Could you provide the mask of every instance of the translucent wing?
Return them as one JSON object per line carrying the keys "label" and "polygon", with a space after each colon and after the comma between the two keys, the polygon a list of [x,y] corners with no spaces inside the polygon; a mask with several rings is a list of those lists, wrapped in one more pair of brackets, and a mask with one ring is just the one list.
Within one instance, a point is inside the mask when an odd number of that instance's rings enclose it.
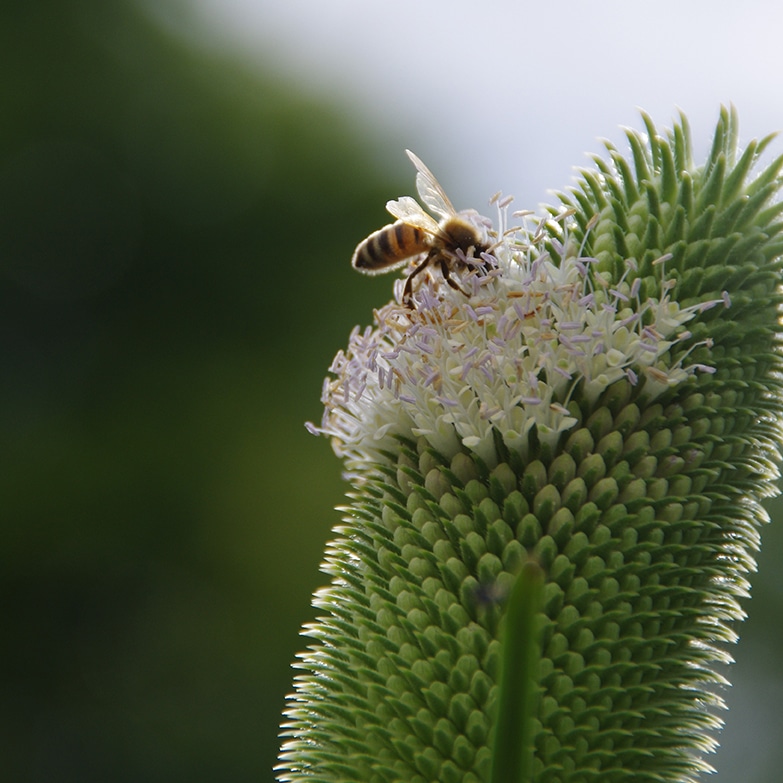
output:
{"label": "translucent wing", "polygon": [[405,151],[417,169],[416,186],[421,199],[430,210],[442,217],[454,216],[456,212],[451,202],[432,173],[420,159],[409,150]]}
{"label": "translucent wing", "polygon": [[435,234],[439,233],[439,228],[438,224],[430,215],[426,213],[418,202],[411,197],[405,196],[397,200],[388,201],[386,207],[388,212],[398,219],[409,225],[415,226],[431,234]]}

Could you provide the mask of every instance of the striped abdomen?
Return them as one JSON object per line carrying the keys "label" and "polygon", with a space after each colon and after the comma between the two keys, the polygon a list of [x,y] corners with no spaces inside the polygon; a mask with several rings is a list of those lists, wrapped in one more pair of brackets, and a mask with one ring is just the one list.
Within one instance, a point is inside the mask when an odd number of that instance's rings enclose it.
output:
{"label": "striped abdomen", "polygon": [[352,259],[352,264],[355,269],[368,274],[379,274],[402,265],[410,258],[430,250],[431,242],[429,234],[420,228],[399,220],[392,224],[388,225],[371,234],[357,246]]}

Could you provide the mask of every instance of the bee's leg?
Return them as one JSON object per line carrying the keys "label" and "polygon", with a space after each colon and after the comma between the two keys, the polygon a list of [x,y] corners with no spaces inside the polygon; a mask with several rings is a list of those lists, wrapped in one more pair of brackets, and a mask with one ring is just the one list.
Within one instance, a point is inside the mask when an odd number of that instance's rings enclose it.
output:
{"label": "bee's leg", "polygon": [[451,287],[469,298],[470,294],[469,294],[455,282],[451,275],[451,271],[448,262],[442,256],[439,260],[439,264],[442,276],[446,283]]}
{"label": "bee's leg", "polygon": [[434,251],[430,251],[425,258],[409,275],[406,281],[402,297],[402,304],[412,307],[410,300],[413,289],[413,279],[425,269],[431,262],[435,254]]}

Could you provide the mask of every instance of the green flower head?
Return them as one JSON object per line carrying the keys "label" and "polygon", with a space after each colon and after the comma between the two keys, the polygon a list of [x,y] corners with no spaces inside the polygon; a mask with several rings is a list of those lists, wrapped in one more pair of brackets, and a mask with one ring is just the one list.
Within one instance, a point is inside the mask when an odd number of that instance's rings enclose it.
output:
{"label": "green flower head", "polygon": [[[441,232],[453,209],[434,178],[414,155],[420,201],[441,218],[440,226],[410,197],[389,204],[393,216],[416,227],[421,245],[392,301],[375,312],[375,327],[353,331],[347,349],[336,356],[323,390],[324,418],[312,431],[329,436],[352,485],[344,523],[327,549],[325,570],[332,580],[314,599],[323,616],[304,631],[315,641],[303,658],[287,714],[279,780],[457,783],[485,781],[687,781],[708,767],[702,755],[714,747],[727,642],[732,642],[765,513],[759,501],[775,492],[781,435],[780,272],[782,251],[779,158],[753,177],[753,169],[772,136],[738,149],[736,115],[723,109],[707,163],[694,166],[685,117],[661,136],[645,116],[646,134],[629,131],[630,161],[612,146],[544,216],[511,211],[511,199],[492,198],[495,222],[472,211],[458,213],[476,243],[451,244]],[[504,716],[515,700],[507,674],[520,669],[532,688],[519,733],[526,778],[503,766]],[[509,598],[531,562],[542,576],[525,632]]]}

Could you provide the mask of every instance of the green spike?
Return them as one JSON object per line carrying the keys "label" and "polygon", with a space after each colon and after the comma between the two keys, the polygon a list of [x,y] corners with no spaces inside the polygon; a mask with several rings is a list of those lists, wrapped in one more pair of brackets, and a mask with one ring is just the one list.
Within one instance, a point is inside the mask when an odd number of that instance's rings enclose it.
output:
{"label": "green spike", "polygon": [[662,164],[661,157],[661,140],[659,138],[657,130],[650,116],[643,110],[640,114],[646,129],[648,138],[647,143],[649,147],[649,159],[654,170],[660,170]]}
{"label": "green spike", "polygon": [[661,179],[660,187],[662,200],[670,204],[674,203],[676,199],[679,185],[673,152],[670,146],[666,144],[661,144],[659,148]]}
{"label": "green spike", "polygon": [[757,143],[750,142],[741,157],[739,161],[727,177],[723,187],[722,199],[725,202],[736,199],[742,191],[745,181],[749,173],[756,161],[759,153]]}
{"label": "green spike", "polygon": [[[662,240],[660,227],[660,223],[655,220],[649,220],[647,224],[645,233],[642,242],[643,246],[648,249],[651,256],[650,261],[654,260],[662,254]],[[654,200],[653,191],[648,191],[648,200]]]}
{"label": "green spike", "polygon": [[709,205],[719,205],[721,200],[727,163],[725,153],[721,152],[717,156],[712,162],[707,180],[701,185],[701,192],[696,202],[696,210],[700,211]]}
{"label": "green spike", "polygon": [[686,211],[682,205],[677,205],[672,215],[671,221],[666,230],[666,233],[663,239],[663,245],[667,248],[668,252],[671,252],[670,248],[677,242],[685,238],[686,228]]}
{"label": "green spike", "polygon": [[582,188],[588,196],[594,199],[599,209],[602,209],[608,205],[609,201],[608,196],[605,192],[599,176],[592,172],[586,171],[581,172],[583,179]]}
{"label": "green spike", "polygon": [[705,175],[710,176],[713,168],[721,158],[725,159],[727,145],[728,129],[730,120],[728,111],[726,107],[722,106],[720,111],[719,120],[716,126],[711,149],[703,169]]}
{"label": "green spike", "polygon": [[688,219],[692,218],[694,212],[693,189],[693,180],[689,172],[683,172],[680,176],[677,204],[683,207],[685,214]]}
{"label": "green spike", "polygon": [[737,220],[737,225],[742,228],[746,229],[753,225],[758,225],[758,217],[759,213],[764,206],[769,203],[770,198],[777,192],[779,185],[774,183],[769,183],[765,188],[761,188],[752,193],[749,198],[745,201]]}
{"label": "green spike", "polygon": [[673,127],[673,134],[675,141],[675,152],[678,172],[686,172],[693,169],[691,133],[689,122],[685,114],[680,110],[679,115],[680,122]]}
{"label": "green spike", "polygon": [[612,153],[611,158],[616,170],[621,177],[625,194],[625,202],[630,206],[639,199],[639,192],[636,186],[633,173],[629,165],[627,160],[616,151]]}
{"label": "green spike", "polygon": [[604,184],[607,191],[612,196],[614,201],[622,205],[622,211],[624,212],[627,205],[626,195],[621,184],[614,176],[614,171],[609,163],[600,157],[596,157],[595,160],[597,169],[604,175]]}
{"label": "green spike", "polygon": [[652,223],[653,218],[657,222],[661,217],[661,204],[660,200],[661,196],[660,192],[656,186],[651,182],[646,182],[643,187],[643,191],[646,198],[646,206]]}
{"label": "green spike", "polygon": [[652,180],[652,175],[650,169],[651,159],[651,153],[646,148],[643,141],[638,133],[630,129],[626,131],[626,137],[631,148],[636,175],[636,179],[638,183],[646,182]]}
{"label": "green spike", "polygon": [[758,212],[756,218],[757,224],[761,225],[768,226],[766,233],[770,238],[783,231],[783,222],[774,224],[774,220],[783,213],[783,202],[778,202]]}
{"label": "green spike", "polygon": [[783,154],[777,158],[747,186],[746,191],[749,195],[753,195],[759,191],[769,186],[774,184],[776,188],[779,188],[779,182],[777,181],[783,168]]}
{"label": "green spike", "polygon": [[713,224],[710,229],[711,234],[717,236],[724,236],[732,231],[735,227],[742,228],[740,219],[744,211],[745,203],[740,199],[735,199],[729,203],[728,207],[718,214],[717,213]]}
{"label": "green spike", "polygon": [[725,148],[728,165],[733,167],[736,163],[736,155],[739,148],[739,120],[736,108],[732,103],[729,108],[728,117],[729,118],[727,131],[727,136],[725,144]]}

